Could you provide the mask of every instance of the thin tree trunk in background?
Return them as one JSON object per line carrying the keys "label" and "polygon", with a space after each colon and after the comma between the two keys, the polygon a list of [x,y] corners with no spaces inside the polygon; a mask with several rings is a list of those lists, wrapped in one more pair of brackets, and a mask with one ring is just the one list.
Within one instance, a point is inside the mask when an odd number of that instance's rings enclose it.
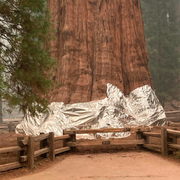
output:
{"label": "thin tree trunk in background", "polygon": [[57,32],[55,35],[55,39],[52,43],[52,55],[58,59],[59,66],[54,74],[54,80],[57,85],[50,94],[50,102],[55,101],[68,103],[83,102],[99,99],[106,97],[106,86],[108,82],[115,85],[123,91],[127,95],[133,90],[141,86],[149,84],[153,87],[150,73],[148,67],[148,56],[145,44],[145,39],[140,0],[49,0],[49,5]]}

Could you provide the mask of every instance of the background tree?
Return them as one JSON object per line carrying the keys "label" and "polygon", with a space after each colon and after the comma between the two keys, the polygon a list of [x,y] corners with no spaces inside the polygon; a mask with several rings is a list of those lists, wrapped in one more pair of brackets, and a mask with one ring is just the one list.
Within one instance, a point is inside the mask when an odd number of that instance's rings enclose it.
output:
{"label": "background tree", "polygon": [[19,0],[1,0],[0,3],[0,69],[1,73],[0,80],[0,98],[5,99],[10,107],[14,107],[17,105],[19,106],[21,111],[26,115],[26,112],[29,111],[31,115],[35,116],[37,112],[42,112],[47,110],[48,100],[45,96],[48,92],[52,84],[50,70],[54,66],[55,60],[51,58],[49,42],[51,39],[52,24],[51,24],[49,12],[47,7],[46,0],[33,0],[29,1]]}
{"label": "background tree", "polygon": [[145,26],[146,43],[149,56],[149,65],[153,81],[154,86],[156,93],[160,100],[163,105],[167,101],[171,101],[179,98],[180,82],[179,84],[180,68],[180,55],[179,51],[180,39],[180,27],[178,11],[177,7],[179,0],[150,0],[152,1],[146,0],[142,0],[143,17]]}

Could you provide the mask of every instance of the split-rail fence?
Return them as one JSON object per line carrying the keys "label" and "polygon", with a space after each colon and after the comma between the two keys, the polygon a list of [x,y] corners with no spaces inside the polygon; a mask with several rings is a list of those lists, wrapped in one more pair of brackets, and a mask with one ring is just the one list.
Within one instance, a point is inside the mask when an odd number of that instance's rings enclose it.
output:
{"label": "split-rail fence", "polygon": [[[117,146],[124,145],[136,145],[137,149],[146,148],[152,150],[157,150],[161,151],[162,155],[166,156],[174,151],[180,150],[180,144],[177,143],[177,140],[180,136],[180,131],[172,130],[161,127],[161,133],[154,133],[150,131],[150,128],[146,127],[141,128],[137,127],[138,128],[133,128],[119,128],[103,129],[81,130],[76,130],[64,131],[64,135],[62,136],[55,137],[53,132],[46,134],[42,134],[38,137],[34,137],[30,136],[27,140],[22,137],[17,137],[17,146],[2,148],[0,148],[0,153],[7,153],[17,151],[17,160],[16,162],[0,165],[0,171],[4,171],[17,168],[22,167],[26,165],[28,168],[33,169],[34,165],[35,158],[39,156],[48,157],[49,155],[50,160],[55,161],[55,155],[68,151],[77,149],[75,147],[90,146],[102,146],[119,145]],[[136,132],[136,139],[128,140],[130,139],[114,139],[102,140],[80,141],[76,141],[76,134],[82,134],[103,133],[107,133],[111,132],[115,133],[120,132],[129,132]],[[149,137],[154,137],[162,139],[160,145],[153,144],[149,142]],[[55,141],[63,141],[63,147],[55,149]],[[35,142],[40,142],[40,150],[35,150]]]}
{"label": "split-rail fence", "polygon": [[0,133],[5,131],[10,132],[11,132],[15,131],[16,125],[17,125],[22,121],[18,120],[14,120],[12,121],[8,121],[0,122]]}

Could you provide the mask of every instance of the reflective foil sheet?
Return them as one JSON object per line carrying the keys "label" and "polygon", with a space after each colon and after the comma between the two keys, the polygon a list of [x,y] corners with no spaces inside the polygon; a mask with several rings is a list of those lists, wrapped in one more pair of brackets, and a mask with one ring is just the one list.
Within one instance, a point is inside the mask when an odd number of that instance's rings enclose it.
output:
{"label": "reflective foil sheet", "polygon": [[[57,136],[63,135],[63,130],[80,129],[89,129],[112,128],[120,128],[138,126],[163,125],[166,123],[166,118],[164,110],[154,92],[149,85],[138,88],[131,92],[128,96],[124,96],[121,90],[115,86],[111,84],[107,84],[107,97],[101,100],[84,103],[68,104],[54,102],[49,105],[50,111],[46,114],[42,114],[37,118],[32,118],[24,119],[16,128],[16,133],[24,133],[27,135],[32,135],[37,136],[41,133],[45,133],[54,132],[56,137]],[[90,139],[97,138],[126,137],[130,135],[129,131],[124,133],[104,133],[85,135],[80,135],[79,139],[80,138],[86,138]]]}

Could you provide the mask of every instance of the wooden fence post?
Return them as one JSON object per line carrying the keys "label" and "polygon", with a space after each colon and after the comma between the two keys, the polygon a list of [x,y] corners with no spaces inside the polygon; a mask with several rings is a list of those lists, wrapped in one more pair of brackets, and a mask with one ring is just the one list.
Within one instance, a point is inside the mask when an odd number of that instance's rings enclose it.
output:
{"label": "wooden fence post", "polygon": [[[76,142],[76,132],[74,130],[73,134],[70,134],[70,141],[72,142]],[[76,147],[71,147],[72,152],[73,151],[76,151]]]}
{"label": "wooden fence post", "polygon": [[177,136],[174,136],[171,141],[172,141],[172,144],[177,144]]}
{"label": "wooden fence post", "polygon": [[13,130],[13,123],[11,121],[8,126],[9,130],[9,132],[12,132]]}
{"label": "wooden fence post", "polygon": [[[140,129],[139,128],[136,132],[136,138],[137,140],[141,140],[142,138],[142,133]],[[142,148],[142,145],[138,145],[138,143],[136,147],[138,151],[139,150]]]}
{"label": "wooden fence post", "polygon": [[[168,136],[167,138],[168,142],[173,144],[177,144],[177,136],[169,136],[171,137]],[[168,154],[173,154],[174,151],[172,150],[167,149],[169,150]],[[177,130],[177,128],[172,128],[172,130]]]}
{"label": "wooden fence post", "polygon": [[55,159],[55,153],[54,140],[54,132],[50,132],[49,135],[49,156],[50,160],[54,161]]}
{"label": "wooden fence post", "polygon": [[[64,147],[68,146],[66,144],[68,141],[68,139],[64,139],[63,142],[63,147]],[[65,135],[64,129],[63,131],[63,135]]]}
{"label": "wooden fence post", "polygon": [[[42,149],[48,146],[48,141],[49,140],[45,139],[41,141],[40,142],[40,149]],[[46,158],[47,158],[47,153],[43,154],[42,153],[41,157]],[[40,133],[40,135],[41,135],[45,133]]]}
{"label": "wooden fence post", "polygon": [[142,135],[143,140],[144,138],[144,145],[149,144],[149,136],[147,136],[143,135],[143,132]]}
{"label": "wooden fence post", "polygon": [[30,170],[31,168],[31,171],[34,167],[34,138],[33,137],[29,137],[28,140],[28,166]]}
{"label": "wooden fence post", "polygon": [[[173,137],[168,137],[167,139],[170,144],[177,144],[177,137],[175,136]],[[168,148],[168,155],[173,154],[173,152],[176,150],[172,150]]]}
{"label": "wooden fence post", "polygon": [[[20,150],[22,151],[18,151],[17,154],[17,159],[19,163],[20,161],[20,157],[24,155],[25,151],[26,150]],[[21,145],[20,144],[21,140],[25,139],[23,138],[25,137],[17,137],[17,145],[21,147],[23,146]]]}
{"label": "wooden fence post", "polygon": [[149,136],[144,136],[145,142],[145,144],[149,144]]}
{"label": "wooden fence post", "polygon": [[[174,136],[170,139],[171,143],[176,144],[177,144],[177,136]],[[172,130],[176,130],[177,132],[177,128],[173,128]]]}
{"label": "wooden fence post", "polygon": [[168,150],[167,137],[167,129],[166,128],[162,128],[161,131],[161,140],[162,154],[163,156],[167,156],[168,154]]}

